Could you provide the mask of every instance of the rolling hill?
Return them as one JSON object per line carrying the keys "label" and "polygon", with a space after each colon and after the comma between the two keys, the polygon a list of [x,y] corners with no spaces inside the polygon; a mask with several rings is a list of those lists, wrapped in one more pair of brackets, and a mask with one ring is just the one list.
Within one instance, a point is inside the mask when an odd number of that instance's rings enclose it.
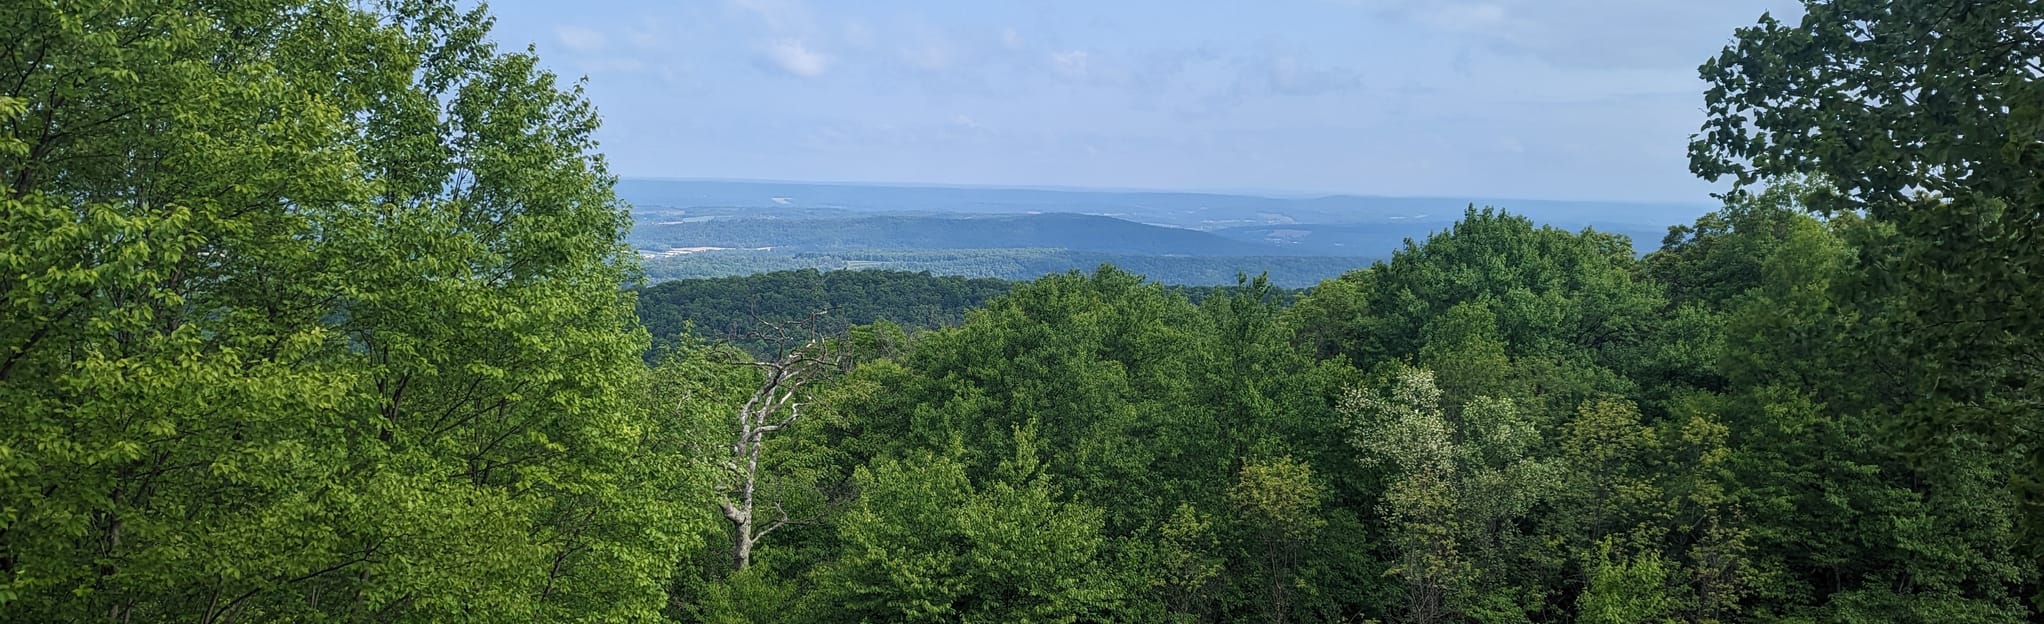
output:
{"label": "rolling hill", "polygon": [[632,241],[643,249],[712,247],[750,249],[767,247],[788,251],[833,251],[875,249],[956,249],[1045,248],[1123,254],[1193,256],[1293,255],[1280,246],[1230,238],[1210,232],[1143,224],[1110,217],[1065,213],[954,217],[881,215],[857,217],[793,218],[715,218],[699,221],[672,221],[643,224],[634,229]]}
{"label": "rolling hill", "polygon": [[1200,193],[672,180],[622,180],[618,194],[632,204],[636,223],[628,239],[646,258],[647,276],[657,279],[721,277],[785,270],[883,269],[1020,280],[1111,264],[1174,285],[1231,285],[1237,273],[1266,274],[1285,286],[1305,287],[1388,256],[1408,239],[1420,240],[1455,223],[1471,205],[1495,206],[1569,231],[1587,227],[1629,235],[1640,252],[1656,248],[1668,224],[1684,223],[1709,210],[1704,205],[1462,198],[1417,198],[1349,196],[1261,196]]}

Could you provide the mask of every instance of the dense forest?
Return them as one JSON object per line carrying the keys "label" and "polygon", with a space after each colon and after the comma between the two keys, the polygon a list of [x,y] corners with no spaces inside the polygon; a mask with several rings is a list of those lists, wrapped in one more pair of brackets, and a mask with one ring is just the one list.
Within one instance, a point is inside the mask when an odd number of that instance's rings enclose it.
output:
{"label": "dense forest", "polygon": [[[0,3],[0,462],[0,621],[17,622],[1777,622],[2015,622],[2044,620],[2044,252],[2044,5],[2022,0],[1810,0],[1797,24],[1764,17],[1701,67],[1707,121],[1689,149],[1695,173],[1724,187],[1724,204],[1642,255],[1621,235],[1543,227],[1504,209],[1471,209],[1453,226],[1295,296],[1260,278],[1194,298],[1117,267],[1012,285],[878,273],[784,274],[801,297],[768,301],[738,281],[641,288],[625,210],[591,136],[599,120],[580,90],[491,42],[487,12],[445,0],[68,1]],[[751,314],[771,313],[739,340],[708,322],[644,359],[682,320]],[[800,309],[821,304],[858,317],[909,321],[828,327]]]}
{"label": "dense forest", "polygon": [[[667,281],[637,291],[637,316],[654,339],[648,358],[659,358],[667,348],[702,340],[732,345],[762,356],[772,353],[775,345],[770,334],[773,327],[802,321],[804,329],[823,335],[843,335],[855,326],[890,325],[904,334],[959,325],[967,312],[1018,286],[1018,282],[871,269],[848,271],[776,271],[745,276]],[[1210,297],[1226,297],[1251,287],[1246,274],[1237,274],[1238,286],[1206,287],[1167,285],[1164,290],[1197,305]],[[1252,287],[1273,295],[1279,303],[1289,304],[1299,296],[1301,290],[1272,288],[1267,282]]]}
{"label": "dense forest", "polygon": [[1140,274],[1156,282],[1182,286],[1225,286],[1235,284],[1238,274],[1267,274],[1272,282],[1293,288],[1304,288],[1369,264],[1372,260],[1353,257],[1311,256],[1171,256],[1118,254],[1049,248],[1016,248],[1008,249],[890,250],[875,249],[833,252],[792,252],[777,250],[720,250],[649,259],[642,264],[646,277],[657,280],[738,277],[765,272],[812,270],[873,269],[1019,281],[1075,270],[1089,271],[1106,263]]}
{"label": "dense forest", "polygon": [[733,345],[764,355],[773,347],[764,333],[770,325],[807,319],[813,312],[823,314],[809,329],[826,334],[840,334],[852,327],[888,323],[904,329],[933,329],[960,324],[967,310],[978,308],[1015,287],[1013,282],[881,270],[831,271],[800,270],[762,273],[749,276],[667,281],[637,291],[637,316],[653,338],[657,349],[673,345],[685,335]]}

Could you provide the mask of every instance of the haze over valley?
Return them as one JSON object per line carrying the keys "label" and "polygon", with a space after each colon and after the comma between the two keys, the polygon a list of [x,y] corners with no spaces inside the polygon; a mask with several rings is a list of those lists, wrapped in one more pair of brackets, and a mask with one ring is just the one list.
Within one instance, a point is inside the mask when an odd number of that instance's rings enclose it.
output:
{"label": "haze over valley", "polygon": [[1657,248],[1668,226],[1685,223],[1712,209],[1706,204],[1532,200],[1468,197],[1269,196],[1179,192],[737,181],[626,179],[617,186],[620,197],[631,204],[635,225],[628,239],[644,258],[649,277],[660,279],[728,276],[787,269],[887,269],[1018,280],[1109,264],[1138,270],[1156,281],[1188,285],[1231,285],[1239,274],[1266,274],[1283,286],[1304,287],[1385,258],[1405,243],[1448,228],[1471,208],[1495,207],[1571,232],[1585,228],[1629,236],[1641,254]]}

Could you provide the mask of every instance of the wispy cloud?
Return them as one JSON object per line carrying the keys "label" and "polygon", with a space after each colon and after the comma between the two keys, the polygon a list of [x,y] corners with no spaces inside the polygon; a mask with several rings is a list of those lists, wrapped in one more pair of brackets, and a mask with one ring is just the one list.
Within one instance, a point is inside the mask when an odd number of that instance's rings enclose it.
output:
{"label": "wispy cloud", "polygon": [[[605,110],[604,146],[630,174],[1001,181],[1060,184],[1178,184],[1354,189],[1372,192],[1523,187],[1530,192],[1555,193],[1578,187],[1616,195],[1675,195],[1694,191],[1682,147],[1697,126],[1695,66],[1763,10],[1782,12],[1798,0],[1287,0],[1267,3],[1179,2],[1163,13],[1152,3],[1104,3],[1080,0],[979,3],[903,0],[882,3],[809,0],[617,0],[594,5],[547,2],[500,3],[501,34],[511,46],[536,41],[555,70],[589,75],[589,95]],[[698,114],[673,115],[678,100]]]}
{"label": "wispy cloud", "polygon": [[[757,48],[757,59],[762,67],[794,77],[813,78],[827,73],[833,67],[835,59],[817,44],[833,37],[817,28],[817,22],[808,6],[799,0],[726,0],[726,5],[735,19],[732,24],[738,27],[741,37],[758,36],[762,39]],[[870,38],[861,24],[847,24],[845,35],[858,46],[858,40]]]}
{"label": "wispy cloud", "polygon": [[729,0],[730,6],[744,13],[748,13],[762,22],[772,31],[783,33],[805,32],[813,29],[813,22],[808,7],[797,0]]}
{"label": "wispy cloud", "polygon": [[808,47],[803,41],[796,39],[781,39],[769,43],[763,51],[764,57],[770,66],[793,76],[808,78],[820,76],[828,70],[831,64],[831,58]]}
{"label": "wispy cloud", "polygon": [[603,49],[607,43],[607,36],[602,32],[597,30],[579,26],[563,25],[555,28],[554,35],[561,44],[571,50],[584,53],[597,51]]}
{"label": "wispy cloud", "polygon": [[1048,59],[1051,68],[1058,73],[1069,78],[1086,78],[1092,76],[1092,54],[1084,50],[1064,50],[1050,53]]}

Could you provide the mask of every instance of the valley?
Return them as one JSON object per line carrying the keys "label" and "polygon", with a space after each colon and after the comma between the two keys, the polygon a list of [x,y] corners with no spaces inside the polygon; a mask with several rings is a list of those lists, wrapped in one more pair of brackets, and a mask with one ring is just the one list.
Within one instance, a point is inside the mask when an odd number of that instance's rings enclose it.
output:
{"label": "valley", "polygon": [[1685,223],[1711,209],[1706,205],[1472,198],[1419,198],[1334,195],[1286,197],[1175,192],[830,184],[783,182],[625,179],[617,186],[620,197],[632,205],[636,225],[628,239],[646,261],[647,275],[654,280],[738,276],[781,270],[881,269],[1018,280],[1111,264],[1171,285],[1228,285],[1240,274],[1268,274],[1275,284],[1303,288],[1382,259],[1405,244],[1449,227],[1473,206],[1494,206],[1564,230],[1592,229],[1629,236],[1641,254],[1656,248],[1668,225]]}

